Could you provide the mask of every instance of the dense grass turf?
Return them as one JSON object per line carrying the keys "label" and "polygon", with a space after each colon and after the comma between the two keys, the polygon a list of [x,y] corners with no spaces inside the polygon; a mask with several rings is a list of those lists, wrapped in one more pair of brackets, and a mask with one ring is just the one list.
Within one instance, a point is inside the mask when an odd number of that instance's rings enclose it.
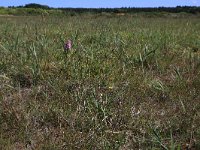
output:
{"label": "dense grass turf", "polygon": [[[0,149],[23,149],[27,147],[35,149],[160,149],[172,149],[170,150],[189,148],[200,149],[200,40],[200,19],[192,17],[182,18],[173,17],[159,18],[150,18],[122,14],[117,16],[107,15],[95,16],[89,15],[69,17],[26,17],[0,16],[0,145]],[[69,38],[73,41],[73,47],[68,53],[64,53],[64,44]]]}

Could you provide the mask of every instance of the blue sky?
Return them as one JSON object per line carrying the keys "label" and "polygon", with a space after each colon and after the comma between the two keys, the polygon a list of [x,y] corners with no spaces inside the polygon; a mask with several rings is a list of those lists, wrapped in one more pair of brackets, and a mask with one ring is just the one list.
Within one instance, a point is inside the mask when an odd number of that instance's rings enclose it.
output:
{"label": "blue sky", "polygon": [[200,0],[0,0],[0,6],[5,6],[3,7],[11,6],[15,6],[24,5],[29,3],[33,3],[44,4],[53,7],[82,7],[97,8],[102,7],[100,8],[107,7],[105,8],[109,7],[113,8],[114,7],[150,7],[169,6],[171,7],[176,6],[200,6]]}

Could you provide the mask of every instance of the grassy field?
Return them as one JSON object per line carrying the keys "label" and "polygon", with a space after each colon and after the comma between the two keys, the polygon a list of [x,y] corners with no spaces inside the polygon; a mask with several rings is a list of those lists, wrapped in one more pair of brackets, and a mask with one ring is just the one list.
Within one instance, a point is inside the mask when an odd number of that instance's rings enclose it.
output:
{"label": "grassy field", "polygon": [[[17,149],[77,149],[149,149],[157,150],[162,149],[169,150],[200,149],[200,21],[199,17],[155,17],[150,17],[121,14],[114,16],[108,14],[94,15],[88,15],[65,17],[16,16],[0,16],[0,149],[10,150]],[[64,53],[64,44],[69,38],[73,41],[73,47],[68,53]]]}

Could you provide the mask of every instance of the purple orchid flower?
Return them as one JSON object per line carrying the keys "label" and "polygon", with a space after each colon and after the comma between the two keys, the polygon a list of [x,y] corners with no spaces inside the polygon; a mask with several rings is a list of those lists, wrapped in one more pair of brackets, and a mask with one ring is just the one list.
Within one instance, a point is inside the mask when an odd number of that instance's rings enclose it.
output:
{"label": "purple orchid flower", "polygon": [[71,40],[67,40],[64,46],[64,50],[67,51],[69,51],[72,47],[72,41]]}

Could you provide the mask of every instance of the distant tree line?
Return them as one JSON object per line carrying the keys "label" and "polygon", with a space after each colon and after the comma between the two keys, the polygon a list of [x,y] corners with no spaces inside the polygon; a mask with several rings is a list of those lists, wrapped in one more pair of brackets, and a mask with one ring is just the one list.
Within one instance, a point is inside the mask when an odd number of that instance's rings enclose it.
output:
{"label": "distant tree line", "polygon": [[13,8],[30,8],[39,9],[37,8],[42,9],[51,9],[49,6],[45,5],[38,4],[34,3],[29,3],[31,4],[27,4],[24,6],[10,7]]}
{"label": "distant tree line", "polygon": [[118,8],[58,8],[64,11],[68,11],[72,12],[81,13],[87,12],[98,13],[106,12],[111,13],[130,13],[147,12],[161,12],[178,13],[182,12],[189,13],[194,13],[192,14],[200,13],[200,7],[181,6],[176,6],[178,7],[166,7],[150,8],[136,8],[132,7],[126,8],[128,7]]}
{"label": "distant tree line", "polygon": [[44,5],[33,3],[29,3],[31,4],[26,4],[25,6],[9,7],[10,8],[19,8],[31,9],[35,11],[38,9],[43,10],[53,10],[61,12],[64,14],[69,14],[69,13],[73,14],[90,13],[101,13],[105,12],[110,13],[131,13],[148,12],[155,12],[160,13],[164,12],[173,13],[178,13],[182,12],[194,14],[200,14],[200,7],[190,6],[186,6],[168,7],[160,7],[150,8],[152,7],[146,8],[126,7],[118,8],[52,8],[46,5]]}

